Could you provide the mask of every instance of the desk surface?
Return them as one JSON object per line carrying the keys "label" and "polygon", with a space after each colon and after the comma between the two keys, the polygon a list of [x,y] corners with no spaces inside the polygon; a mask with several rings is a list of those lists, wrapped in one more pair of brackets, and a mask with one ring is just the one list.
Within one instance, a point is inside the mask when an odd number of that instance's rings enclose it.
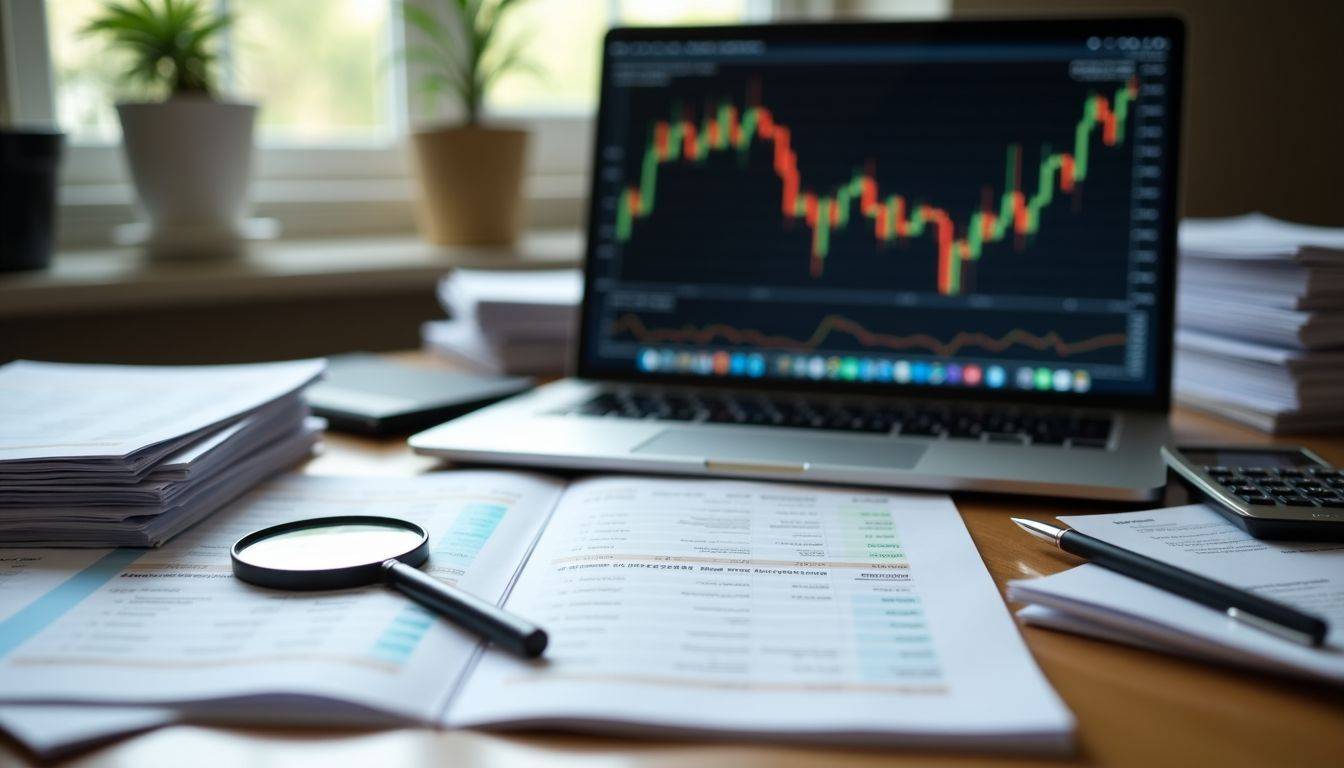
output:
{"label": "desk surface", "polygon": [[[1067,765],[1339,765],[1344,751],[1344,697],[1339,690],[1199,663],[1028,626],[1022,631],[1039,664],[1078,719],[1078,753],[1072,761],[999,759],[968,755],[772,746],[768,744],[624,740],[549,734],[509,734],[421,729],[351,732],[171,727],[109,746],[68,763],[79,766],[191,765],[195,768],[244,765],[329,766],[352,764],[406,768],[432,766],[520,768],[537,764],[642,768],[684,763],[699,766],[750,766],[1039,765],[1057,768]],[[1077,559],[1023,536],[1008,520],[1009,514],[1046,520],[1059,514],[1106,510],[1090,504],[957,495],[955,501],[983,558],[1001,590],[1009,579],[1051,574],[1077,564]],[[373,440],[331,434],[324,454],[307,463],[305,473],[339,475],[411,475],[439,468],[437,461],[411,454],[401,439]],[[1176,410],[1172,421],[1177,441],[1267,443],[1276,439],[1189,411]],[[1344,465],[1344,437],[1276,440],[1303,443],[1333,463]],[[0,766],[26,764],[11,744],[0,741]]]}

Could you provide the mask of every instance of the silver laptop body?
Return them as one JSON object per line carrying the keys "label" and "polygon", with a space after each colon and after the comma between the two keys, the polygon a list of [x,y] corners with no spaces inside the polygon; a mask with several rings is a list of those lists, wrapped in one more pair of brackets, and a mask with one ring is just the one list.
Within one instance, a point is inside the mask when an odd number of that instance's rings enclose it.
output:
{"label": "silver laptop body", "polygon": [[[773,479],[1135,501],[1152,500],[1166,481],[1158,449],[1168,438],[1177,167],[1183,28],[1175,19],[1128,19],[1074,21],[823,25],[612,30],[605,41],[582,316],[573,376],[422,432],[409,441],[415,451],[461,462]],[[977,113],[959,151],[913,126],[885,135],[902,98],[951,120]],[[817,94],[859,82],[876,92],[819,105]],[[957,202],[956,186],[938,187],[950,177],[985,177],[981,192]],[[900,192],[924,184],[928,198]],[[827,130],[836,141],[805,140]],[[853,169],[832,173],[850,155]]]}

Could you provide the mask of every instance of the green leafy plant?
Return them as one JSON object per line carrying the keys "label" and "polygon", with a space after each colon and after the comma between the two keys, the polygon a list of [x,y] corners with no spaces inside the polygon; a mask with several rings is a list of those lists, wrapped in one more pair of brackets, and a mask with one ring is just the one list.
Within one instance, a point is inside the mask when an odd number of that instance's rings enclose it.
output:
{"label": "green leafy plant", "polygon": [[94,19],[82,30],[83,34],[101,36],[130,54],[130,63],[125,74],[125,79],[172,96],[182,94],[212,97],[215,91],[213,71],[217,58],[212,41],[233,22],[231,16],[208,11],[203,0],[127,0],[106,3],[102,14]]}
{"label": "green leafy plant", "polygon": [[511,72],[539,71],[523,54],[525,39],[516,39],[507,44],[500,41],[499,28],[502,18],[516,5],[518,0],[438,0],[434,3],[422,0],[416,3],[404,2],[400,6],[406,21],[418,30],[423,41],[408,47],[405,52],[406,61],[419,64],[423,71],[417,84],[420,92],[430,101],[446,94],[457,99],[466,125],[479,125],[484,101],[488,92],[501,77]]}

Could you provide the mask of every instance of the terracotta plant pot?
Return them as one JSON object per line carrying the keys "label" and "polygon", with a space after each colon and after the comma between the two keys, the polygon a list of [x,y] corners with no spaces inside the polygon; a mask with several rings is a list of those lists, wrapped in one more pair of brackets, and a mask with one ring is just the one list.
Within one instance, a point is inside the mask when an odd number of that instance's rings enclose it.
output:
{"label": "terracotta plant pot", "polygon": [[522,130],[473,126],[417,132],[412,135],[421,191],[418,215],[423,236],[431,242],[444,245],[510,245],[518,239],[522,210],[522,190],[528,135]]}
{"label": "terracotta plant pot", "polygon": [[117,105],[128,163],[141,205],[150,222],[149,246],[163,245],[164,256],[205,254],[213,250],[210,246],[237,242],[246,209],[256,105],[224,102],[194,97],[177,97],[161,103],[122,103]]}

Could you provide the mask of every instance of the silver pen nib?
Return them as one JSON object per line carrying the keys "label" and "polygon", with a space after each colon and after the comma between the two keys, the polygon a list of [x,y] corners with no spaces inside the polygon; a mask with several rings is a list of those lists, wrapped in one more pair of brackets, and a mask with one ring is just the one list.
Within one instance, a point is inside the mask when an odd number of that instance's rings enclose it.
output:
{"label": "silver pen nib", "polygon": [[1032,520],[1019,518],[1009,518],[1018,526],[1030,534],[1058,546],[1061,537],[1068,529]]}

